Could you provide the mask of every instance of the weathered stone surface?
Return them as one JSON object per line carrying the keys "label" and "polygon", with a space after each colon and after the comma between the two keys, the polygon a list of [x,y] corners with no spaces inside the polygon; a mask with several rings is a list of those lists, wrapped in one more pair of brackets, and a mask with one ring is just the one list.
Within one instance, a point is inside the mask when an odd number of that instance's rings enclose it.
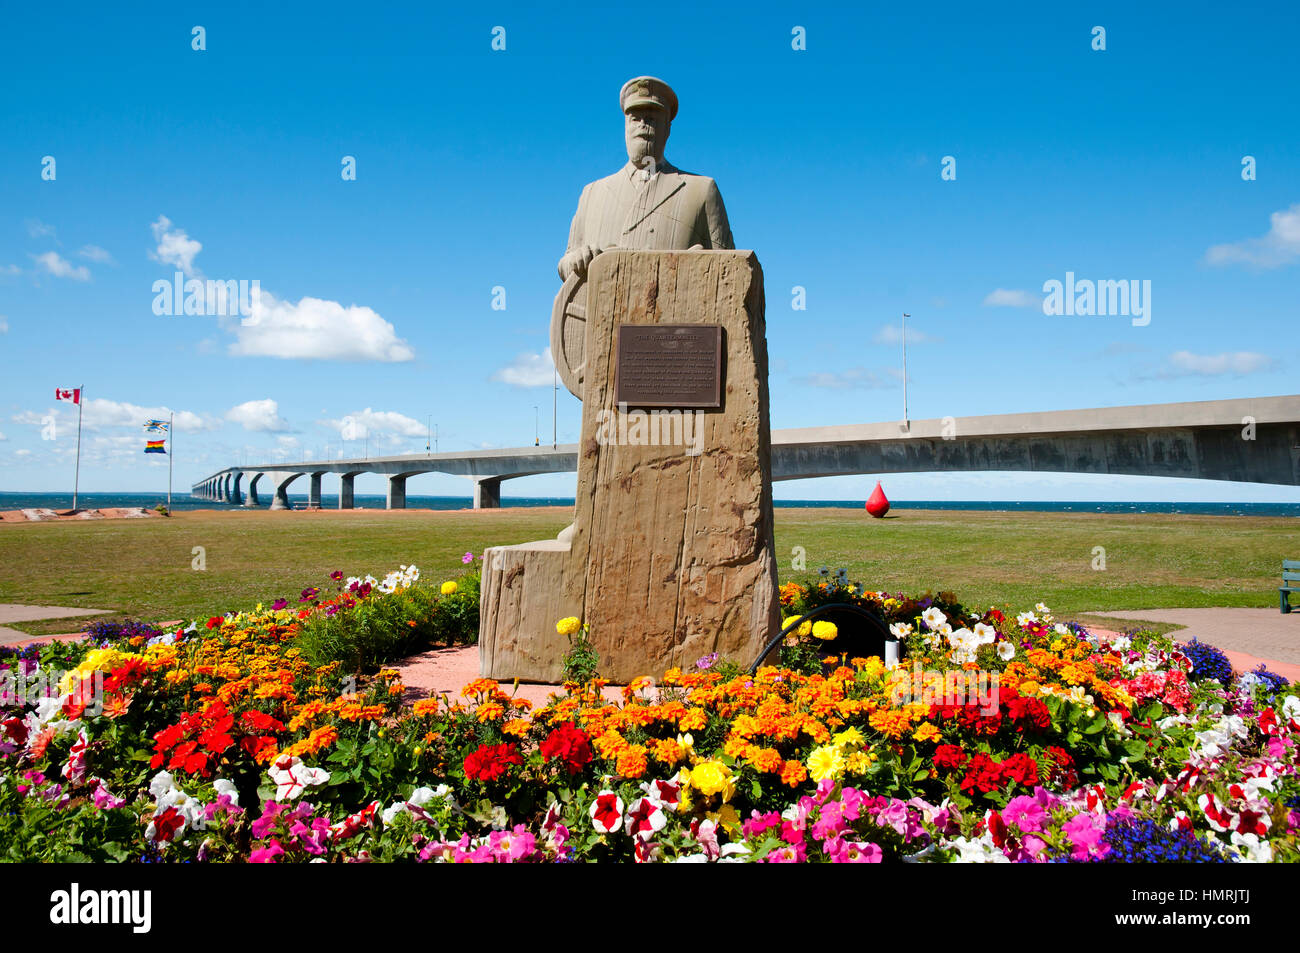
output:
{"label": "weathered stone surface", "polygon": [[[576,614],[589,624],[604,676],[621,681],[691,663],[713,651],[748,664],[779,621],[772,523],[766,351],[761,270],[752,251],[649,252],[610,251],[592,261],[587,328],[585,392],[575,522],[567,540],[548,543],[545,558],[522,546],[493,549],[486,554],[480,645],[484,673],[493,677],[552,678],[568,643],[553,630],[556,619]],[[614,400],[617,324],[721,324],[725,346],[723,407],[694,414],[691,427],[673,427],[663,443],[635,444],[636,425],[622,416]],[[532,613],[549,611],[543,626]]]}

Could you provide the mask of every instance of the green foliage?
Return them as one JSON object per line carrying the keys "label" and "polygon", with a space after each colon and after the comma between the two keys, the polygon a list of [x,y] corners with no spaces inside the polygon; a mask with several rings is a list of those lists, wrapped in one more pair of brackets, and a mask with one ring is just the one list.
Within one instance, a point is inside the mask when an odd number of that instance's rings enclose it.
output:
{"label": "green foliage", "polygon": [[562,658],[562,679],[566,682],[576,682],[583,686],[598,675],[599,655],[589,640],[587,627],[584,623],[575,634],[569,637],[570,648]]}
{"label": "green foliage", "polygon": [[298,641],[303,656],[316,666],[338,661],[343,671],[354,672],[373,671],[385,663],[405,657],[432,645],[470,643],[477,641],[479,577],[475,574],[459,579],[456,592],[443,597],[437,587],[420,583],[387,595],[373,596],[348,609],[341,609],[332,615],[323,612],[315,613],[301,625]]}

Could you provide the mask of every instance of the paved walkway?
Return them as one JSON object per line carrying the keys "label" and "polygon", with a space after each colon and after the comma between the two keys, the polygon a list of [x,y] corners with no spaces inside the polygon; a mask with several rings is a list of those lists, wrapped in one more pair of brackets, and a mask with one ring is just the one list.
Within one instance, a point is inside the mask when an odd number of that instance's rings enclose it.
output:
{"label": "paved walkway", "polygon": [[113,610],[90,609],[52,606],[37,606],[18,604],[0,603],[0,645],[26,641],[32,638],[30,634],[5,626],[4,623],[24,622],[110,614]]}
{"label": "paved walkway", "polygon": [[1098,612],[1088,614],[1126,620],[1143,620],[1181,625],[1187,627],[1171,634],[1182,642],[1194,637],[1222,649],[1246,653],[1260,658],[1300,665],[1300,611],[1282,615],[1277,609],[1249,608],[1188,608]]}
{"label": "paved walkway", "polygon": [[[477,645],[461,647],[433,649],[407,658],[389,666],[398,670],[407,689],[405,699],[410,701],[437,696],[446,693],[452,701],[458,700],[462,688],[479,677],[479,650]],[[506,692],[528,700],[538,707],[544,704],[551,693],[563,694],[562,686],[530,683],[522,683],[515,687],[511,682],[503,682],[500,687]],[[621,688],[605,687],[604,696],[611,701],[622,701]]]}

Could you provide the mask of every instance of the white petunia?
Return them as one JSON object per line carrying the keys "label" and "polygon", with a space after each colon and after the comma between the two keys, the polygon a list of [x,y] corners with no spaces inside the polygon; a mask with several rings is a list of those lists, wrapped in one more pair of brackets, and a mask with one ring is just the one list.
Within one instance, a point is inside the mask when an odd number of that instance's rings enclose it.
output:
{"label": "white petunia", "polygon": [[996,650],[999,658],[1003,661],[1010,661],[1016,655],[1016,647],[1010,642],[1004,641],[999,643]]}
{"label": "white petunia", "polygon": [[306,766],[295,756],[281,756],[267,772],[277,787],[275,801],[293,800],[302,794],[307,787],[322,785],[330,779],[329,773],[323,769]]}

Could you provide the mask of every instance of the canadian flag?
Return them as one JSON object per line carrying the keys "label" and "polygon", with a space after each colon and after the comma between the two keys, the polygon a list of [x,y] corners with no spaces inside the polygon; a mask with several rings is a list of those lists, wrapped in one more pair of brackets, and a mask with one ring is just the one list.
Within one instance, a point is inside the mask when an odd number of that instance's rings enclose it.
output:
{"label": "canadian flag", "polygon": [[56,400],[68,400],[76,404],[80,404],[81,392],[81,388],[71,389],[66,389],[56,388]]}

